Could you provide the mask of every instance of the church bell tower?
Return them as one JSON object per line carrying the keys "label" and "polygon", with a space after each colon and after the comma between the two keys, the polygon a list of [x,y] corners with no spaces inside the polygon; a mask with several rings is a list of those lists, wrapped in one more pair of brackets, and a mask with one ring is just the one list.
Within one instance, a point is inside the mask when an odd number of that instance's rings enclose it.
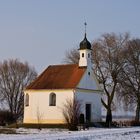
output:
{"label": "church bell tower", "polygon": [[85,22],[85,35],[83,41],[80,42],[80,48],[78,49],[80,54],[79,65],[79,67],[91,67],[91,45],[89,41],[87,40],[86,33],[86,25],[87,25]]}

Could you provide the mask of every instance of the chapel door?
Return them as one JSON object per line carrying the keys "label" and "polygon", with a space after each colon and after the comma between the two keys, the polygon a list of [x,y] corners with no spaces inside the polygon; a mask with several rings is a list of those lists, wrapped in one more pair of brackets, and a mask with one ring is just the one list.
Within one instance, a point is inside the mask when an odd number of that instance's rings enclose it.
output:
{"label": "chapel door", "polygon": [[91,122],[91,104],[86,104],[85,108],[86,107],[85,109],[86,111],[86,122]]}

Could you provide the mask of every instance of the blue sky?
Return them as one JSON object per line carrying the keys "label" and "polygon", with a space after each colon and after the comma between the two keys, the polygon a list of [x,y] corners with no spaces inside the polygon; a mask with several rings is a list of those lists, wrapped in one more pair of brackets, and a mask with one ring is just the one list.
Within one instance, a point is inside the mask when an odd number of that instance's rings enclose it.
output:
{"label": "blue sky", "polygon": [[113,32],[118,33],[130,32],[132,37],[140,37],[140,20],[139,16],[140,12],[140,0],[0,0],[0,60],[2,61],[5,59],[14,58],[18,58],[22,61],[28,61],[31,66],[32,64],[39,73],[43,71],[48,65],[55,64],[59,64],[63,62],[64,55],[66,51],[72,48],[77,48],[80,42],[84,36],[84,22],[87,21],[87,32],[88,40],[92,41],[102,35],[100,34]]}

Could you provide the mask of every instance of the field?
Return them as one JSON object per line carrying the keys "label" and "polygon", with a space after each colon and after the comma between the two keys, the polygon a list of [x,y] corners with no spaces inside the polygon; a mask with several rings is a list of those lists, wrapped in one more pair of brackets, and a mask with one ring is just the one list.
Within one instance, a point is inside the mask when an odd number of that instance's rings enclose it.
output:
{"label": "field", "polygon": [[[91,128],[88,130],[74,131],[70,131],[62,129],[44,129],[40,130],[36,129],[26,129],[22,128],[16,129],[5,129],[1,128],[0,140],[140,140],[140,127],[133,127],[129,128],[113,128],[109,129],[99,128]],[[9,132],[12,134],[5,134],[1,132],[9,133],[7,132]],[[12,133],[13,131],[13,135]]]}

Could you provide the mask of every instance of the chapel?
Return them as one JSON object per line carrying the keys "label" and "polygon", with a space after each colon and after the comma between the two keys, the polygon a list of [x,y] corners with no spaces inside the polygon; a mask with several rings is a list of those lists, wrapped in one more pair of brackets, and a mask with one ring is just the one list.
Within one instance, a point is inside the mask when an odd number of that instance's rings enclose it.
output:
{"label": "chapel", "polygon": [[23,122],[26,123],[39,123],[39,121],[43,124],[64,124],[65,120],[63,115],[62,110],[64,104],[68,99],[72,99],[74,100],[75,98],[81,101],[82,101],[82,114],[84,115],[85,121],[86,122],[97,122],[101,121],[101,99],[102,93],[103,91],[101,89],[98,81],[95,74],[94,74],[92,65],[91,60],[91,44],[88,40],[85,32],[84,39],[80,42],[79,47],[79,53],[80,57],[79,62],[78,64],[69,64],[51,65],[49,66],[25,89],[24,93],[25,97],[24,102],[25,100],[24,109],[24,118]]}

